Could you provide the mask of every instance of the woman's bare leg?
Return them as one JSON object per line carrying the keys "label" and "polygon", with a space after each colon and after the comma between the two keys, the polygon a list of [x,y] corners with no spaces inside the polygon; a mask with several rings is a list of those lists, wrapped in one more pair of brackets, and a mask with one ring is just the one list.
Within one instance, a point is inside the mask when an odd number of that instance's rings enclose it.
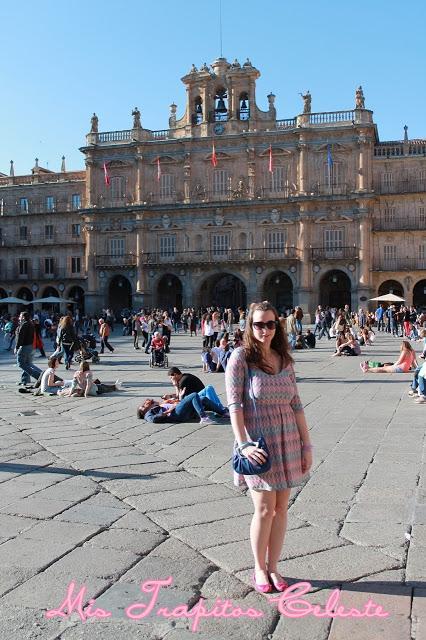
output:
{"label": "woman's bare leg", "polygon": [[272,523],[268,547],[268,569],[271,574],[276,574],[272,577],[279,580],[281,576],[277,572],[277,564],[282,551],[283,544],[287,526],[288,505],[290,494],[290,488],[276,492],[276,500],[275,511]]}
{"label": "woman's bare leg", "polygon": [[276,507],[276,499],[277,493],[273,491],[257,491],[251,490],[250,492],[253,502],[255,510],[253,516],[250,529],[250,535],[251,545],[255,563],[255,571],[256,581],[260,584],[266,584],[269,582],[266,564],[266,558],[271,532],[272,524]]}
{"label": "woman's bare leg", "polygon": [[393,373],[393,364],[392,366],[376,367],[369,368],[365,371],[367,372],[378,373]]}

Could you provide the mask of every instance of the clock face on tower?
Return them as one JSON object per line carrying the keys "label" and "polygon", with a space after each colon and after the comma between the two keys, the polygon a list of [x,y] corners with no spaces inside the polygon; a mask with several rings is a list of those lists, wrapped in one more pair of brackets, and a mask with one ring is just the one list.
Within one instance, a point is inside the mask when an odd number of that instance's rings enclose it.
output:
{"label": "clock face on tower", "polygon": [[214,127],[214,133],[217,135],[221,135],[224,131],[224,125],[219,123],[216,123]]}

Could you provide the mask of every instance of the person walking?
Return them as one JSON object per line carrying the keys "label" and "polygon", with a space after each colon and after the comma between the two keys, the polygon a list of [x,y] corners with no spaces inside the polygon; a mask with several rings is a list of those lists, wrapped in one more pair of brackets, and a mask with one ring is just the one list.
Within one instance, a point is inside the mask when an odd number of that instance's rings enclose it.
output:
{"label": "person walking", "polygon": [[312,449],[308,428],[296,385],[293,363],[286,336],[282,329],[276,309],[268,302],[255,302],[250,308],[242,347],[235,350],[231,356],[225,374],[228,404],[235,441],[235,448],[253,463],[263,463],[268,455],[254,443],[263,435],[269,450],[271,469],[260,475],[234,475],[235,485],[248,486],[254,506],[254,513],[250,530],[250,537],[255,566],[253,576],[253,583],[256,590],[266,594],[274,588],[281,592],[287,588],[287,583],[278,571],[277,564],[281,554],[286,530],[288,504],[291,488],[304,484],[312,463]]}
{"label": "person walking", "polygon": [[30,319],[30,315],[28,311],[24,311],[20,313],[19,320],[19,324],[16,330],[16,345],[14,351],[17,357],[17,366],[22,370],[21,379],[18,384],[23,385],[29,384],[32,376],[37,380],[42,372],[42,370],[34,365],[32,361],[34,333],[34,328]]}
{"label": "person walking", "polygon": [[75,329],[73,324],[73,320],[71,316],[67,315],[62,319],[62,323],[59,335],[59,344],[64,350],[65,365],[67,370],[70,370],[71,364],[75,349],[76,349],[79,343]]}
{"label": "person walking", "polygon": [[110,333],[110,327],[109,323],[100,318],[99,323],[100,323],[99,332],[101,345],[100,349],[100,353],[102,354],[104,353],[104,349],[106,346],[111,353],[115,350],[111,345],[108,340]]}

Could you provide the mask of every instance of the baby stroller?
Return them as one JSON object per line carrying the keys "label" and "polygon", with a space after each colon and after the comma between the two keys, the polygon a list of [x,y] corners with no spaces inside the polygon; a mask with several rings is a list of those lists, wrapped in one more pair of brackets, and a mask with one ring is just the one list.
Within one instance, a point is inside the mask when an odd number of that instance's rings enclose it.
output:
{"label": "baby stroller", "polygon": [[84,360],[87,361],[91,359],[93,364],[99,363],[100,361],[99,355],[96,349],[96,338],[91,334],[84,334],[79,338],[80,348],[79,346],[80,351],[74,355],[74,359],[76,363],[80,363]]}
{"label": "baby stroller", "polygon": [[150,368],[157,366],[162,367],[168,367],[168,358],[164,348],[156,350],[151,348],[149,363]]}

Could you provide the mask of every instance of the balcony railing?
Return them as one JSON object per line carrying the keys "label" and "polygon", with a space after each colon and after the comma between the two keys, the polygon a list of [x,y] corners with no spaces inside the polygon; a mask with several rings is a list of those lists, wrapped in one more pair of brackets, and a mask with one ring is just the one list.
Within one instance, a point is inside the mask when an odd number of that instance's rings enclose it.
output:
{"label": "balcony railing", "polygon": [[297,124],[297,119],[295,118],[291,118],[289,119],[284,119],[276,120],[276,127],[278,130],[296,128]]}
{"label": "balcony railing", "polygon": [[217,263],[233,263],[255,261],[263,262],[266,261],[278,261],[282,262],[289,261],[295,261],[300,259],[300,254],[298,249],[294,247],[275,248],[273,247],[263,247],[262,248],[240,249],[207,250],[178,252],[163,254],[156,252],[142,254],[141,259],[143,264],[152,266],[169,264],[170,265]]}
{"label": "balcony railing", "polygon": [[0,274],[0,280],[5,281],[20,281],[27,282],[28,280],[45,281],[65,279],[76,279],[85,278],[86,274],[82,271],[79,273],[71,273],[71,270],[63,267],[59,267],[54,269],[53,273],[45,273],[43,269],[29,264],[25,273],[21,273],[19,267],[13,266],[3,268]]}
{"label": "balcony railing", "polygon": [[335,260],[350,259],[354,259],[358,258],[358,249],[353,246],[350,247],[328,248],[320,247],[311,247],[311,254],[312,260],[322,261]]}
{"label": "balcony railing", "polygon": [[324,196],[345,195],[353,191],[355,187],[351,184],[347,183],[339,183],[335,184],[323,183],[315,182],[309,190],[309,195],[318,196]]}
{"label": "balcony railing", "polygon": [[394,194],[413,193],[426,192],[426,179],[408,178],[405,179],[396,180],[389,183],[385,183],[381,181],[374,181],[374,189],[377,193],[384,194]]}
{"label": "balcony railing", "polygon": [[86,171],[69,171],[71,172],[57,173],[54,172],[50,173],[35,173],[30,175],[16,176],[10,176],[0,177],[0,187],[15,185],[30,185],[40,183],[77,182],[86,180]]}
{"label": "balcony railing", "polygon": [[135,254],[124,254],[120,256],[107,254],[105,255],[95,255],[95,267],[108,269],[109,268],[123,268],[136,266],[137,262],[137,258]]}
{"label": "balcony railing", "polygon": [[74,211],[77,212],[84,207],[84,201],[82,197],[79,205],[77,205],[70,199],[59,199],[55,200],[54,204],[48,206],[45,201],[37,200],[28,200],[28,204],[24,205],[17,202],[10,203],[4,202],[2,206],[3,215],[21,215],[36,214],[40,213],[57,214]]}
{"label": "balcony railing", "polygon": [[374,156],[380,158],[397,158],[405,155],[408,156],[426,156],[426,140],[411,140],[407,142],[397,141],[384,141],[374,146]]}
{"label": "balcony railing", "polygon": [[372,227],[373,231],[392,231],[415,230],[419,230],[424,231],[426,228],[426,217],[422,216],[418,216],[412,217],[408,216],[404,217],[395,217],[389,218],[385,217],[374,218],[372,222]]}
{"label": "balcony railing", "polygon": [[82,236],[77,236],[70,234],[60,234],[59,232],[55,232],[52,236],[47,236],[44,234],[31,233],[26,238],[22,238],[18,235],[10,236],[12,235],[5,236],[0,239],[0,247],[6,247],[10,248],[17,247],[32,247],[50,245],[57,245],[58,247],[65,244],[77,244],[84,245],[84,240]]}
{"label": "balcony railing", "polygon": [[388,259],[380,258],[373,261],[373,271],[411,271],[426,270],[426,257],[407,257],[403,258],[395,257],[397,258]]}
{"label": "balcony railing", "polygon": [[322,112],[306,114],[309,115],[309,124],[328,124],[344,122],[355,122],[356,116],[356,110],[344,110],[346,111],[326,112]]}

